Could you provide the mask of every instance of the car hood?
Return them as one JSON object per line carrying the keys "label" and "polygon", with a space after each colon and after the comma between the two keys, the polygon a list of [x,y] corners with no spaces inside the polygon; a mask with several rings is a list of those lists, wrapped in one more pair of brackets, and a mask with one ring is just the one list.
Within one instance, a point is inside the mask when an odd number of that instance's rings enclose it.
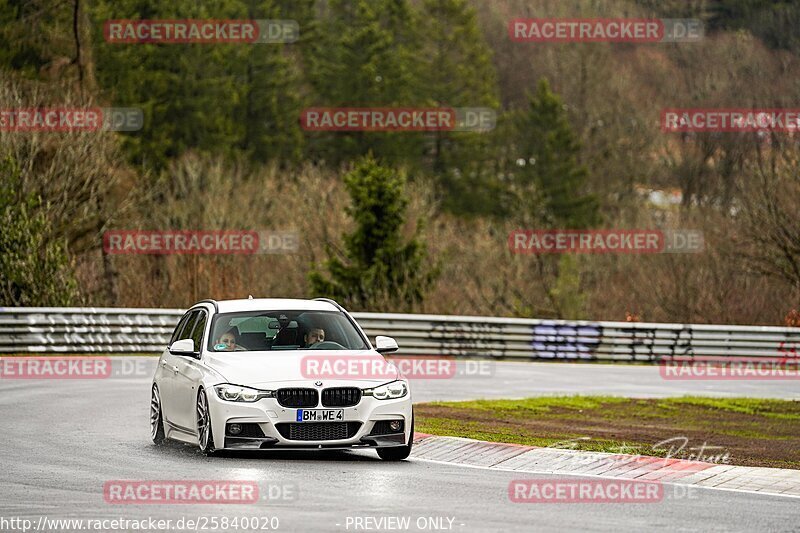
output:
{"label": "car hood", "polygon": [[[400,377],[399,373],[393,365],[388,364],[381,354],[371,350],[336,350],[332,351],[314,350],[302,351],[270,351],[222,352],[209,354],[203,359],[206,365],[221,375],[228,383],[264,389],[288,386],[299,386],[300,382],[312,384],[317,381],[323,381],[326,386],[348,386],[368,387],[390,382]],[[377,373],[369,371],[360,371],[355,374],[334,373],[323,371],[319,375],[310,369],[334,368],[330,365],[324,366],[319,363],[326,362],[357,363],[356,368],[372,368],[371,363],[376,362],[382,370]],[[317,366],[310,366],[309,360],[316,360]]]}

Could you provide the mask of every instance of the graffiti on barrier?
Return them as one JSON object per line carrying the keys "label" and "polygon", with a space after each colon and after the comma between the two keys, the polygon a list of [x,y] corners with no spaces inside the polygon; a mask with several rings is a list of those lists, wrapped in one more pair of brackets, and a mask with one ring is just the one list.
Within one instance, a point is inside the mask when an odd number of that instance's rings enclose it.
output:
{"label": "graffiti on barrier", "polygon": [[621,329],[624,338],[630,338],[627,348],[631,360],[641,360],[656,361],[677,356],[694,356],[693,337],[693,331],[689,325],[684,325],[679,329],[670,329],[645,327],[639,326]]}
{"label": "graffiti on barrier", "polygon": [[553,359],[561,358],[566,359],[596,359],[595,350],[600,345],[602,334],[602,326],[596,324],[588,325],[572,325],[546,321],[534,326],[532,346],[534,354],[538,357]]}
{"label": "graffiti on barrier", "polygon": [[490,354],[501,357],[505,355],[506,349],[506,342],[503,337],[503,325],[485,322],[451,322],[434,322],[430,338],[440,343],[439,352],[444,355],[483,355]]}

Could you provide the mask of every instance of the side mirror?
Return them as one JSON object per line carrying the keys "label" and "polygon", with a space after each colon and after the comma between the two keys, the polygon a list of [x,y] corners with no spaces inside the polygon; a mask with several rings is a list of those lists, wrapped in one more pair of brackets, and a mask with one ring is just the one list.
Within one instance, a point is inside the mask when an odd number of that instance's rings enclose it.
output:
{"label": "side mirror", "polygon": [[394,338],[386,336],[376,336],[376,351],[382,354],[394,352],[398,350],[398,345]]}
{"label": "side mirror", "polygon": [[194,343],[192,339],[183,339],[175,342],[170,346],[169,350],[171,354],[176,355],[185,355],[195,357],[198,355],[195,351]]}

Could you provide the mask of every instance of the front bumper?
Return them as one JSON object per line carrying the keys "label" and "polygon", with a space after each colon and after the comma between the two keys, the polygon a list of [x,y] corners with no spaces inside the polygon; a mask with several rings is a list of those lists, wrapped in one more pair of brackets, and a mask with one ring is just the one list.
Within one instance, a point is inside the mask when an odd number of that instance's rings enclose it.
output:
{"label": "front bumper", "polygon": [[[379,400],[369,396],[362,397],[359,403],[352,407],[316,407],[307,409],[343,409],[344,422],[352,424],[351,437],[322,440],[295,440],[285,437],[287,427],[283,426],[284,434],[279,431],[278,424],[320,424],[315,422],[296,422],[297,409],[280,406],[276,398],[264,398],[252,403],[222,401],[212,389],[207,393],[214,441],[216,449],[271,449],[304,450],[368,448],[401,446],[410,441],[412,418],[412,405],[410,393],[403,398],[388,400]],[[242,424],[257,424],[264,436],[236,436],[226,435],[226,426],[233,423]],[[376,422],[390,420],[403,420],[402,433],[372,435]]]}

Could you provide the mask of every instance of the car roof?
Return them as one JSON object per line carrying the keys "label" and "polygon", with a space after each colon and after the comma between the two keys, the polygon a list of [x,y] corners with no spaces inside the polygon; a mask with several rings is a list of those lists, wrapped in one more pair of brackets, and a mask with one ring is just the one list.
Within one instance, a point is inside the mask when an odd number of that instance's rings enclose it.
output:
{"label": "car roof", "polygon": [[[298,299],[266,298],[224,300],[216,301],[218,313],[228,313],[248,311],[261,311],[282,310],[291,311],[295,310],[340,311],[335,305],[327,301],[320,300]],[[199,302],[198,305],[205,302]]]}

